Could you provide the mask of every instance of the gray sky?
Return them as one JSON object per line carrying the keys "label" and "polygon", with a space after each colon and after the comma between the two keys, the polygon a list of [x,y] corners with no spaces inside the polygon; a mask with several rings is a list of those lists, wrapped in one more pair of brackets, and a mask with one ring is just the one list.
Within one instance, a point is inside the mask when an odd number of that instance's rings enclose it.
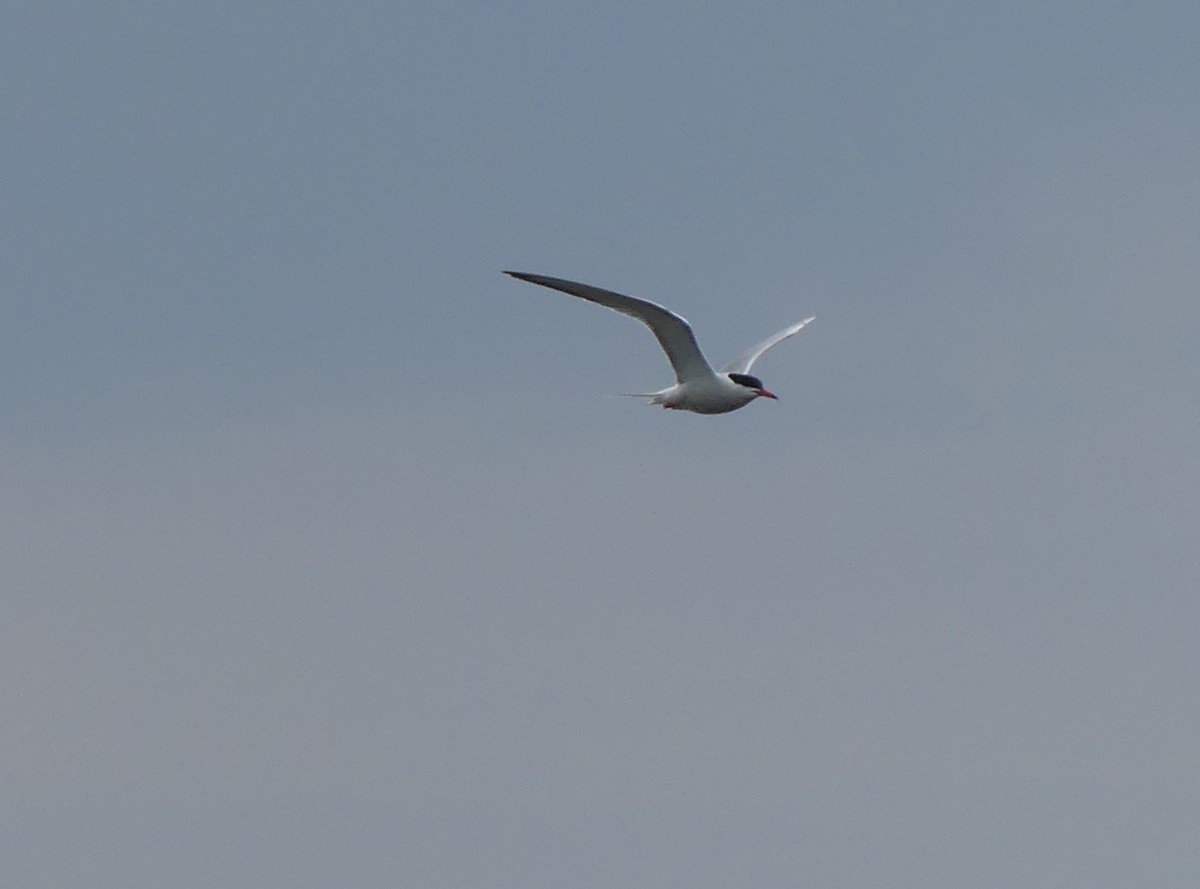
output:
{"label": "gray sky", "polygon": [[[8,2],[0,16],[3,195],[0,207],[0,541],[0,861],[11,885],[50,887],[997,887],[1195,887],[1200,881],[1199,627],[1200,323],[1200,8],[1190,2],[489,4],[216,2],[201,4]],[[667,385],[671,373],[650,336],[627,318],[500,276],[502,267],[562,275],[660,300],[688,316],[714,361],[809,313],[820,320],[755,368],[781,399],[720,417],[681,416],[608,395]]]}

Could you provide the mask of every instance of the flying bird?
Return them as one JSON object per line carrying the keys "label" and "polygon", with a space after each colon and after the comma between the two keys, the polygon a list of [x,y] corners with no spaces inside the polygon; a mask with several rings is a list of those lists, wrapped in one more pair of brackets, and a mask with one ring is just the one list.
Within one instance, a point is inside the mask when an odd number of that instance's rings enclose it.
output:
{"label": "flying bird", "polygon": [[557,290],[598,304],[637,319],[650,328],[666,355],[674,371],[677,384],[653,393],[629,393],[635,397],[643,397],[668,409],[685,410],[703,414],[720,414],[738,409],[759,397],[777,399],[751,371],[758,358],[769,349],[796,334],[814,320],[815,316],[804,319],[774,334],[743,352],[719,373],[714,371],[699,349],[690,324],[682,317],[655,303],[585,284],[542,275],[505,271],[511,277]]}

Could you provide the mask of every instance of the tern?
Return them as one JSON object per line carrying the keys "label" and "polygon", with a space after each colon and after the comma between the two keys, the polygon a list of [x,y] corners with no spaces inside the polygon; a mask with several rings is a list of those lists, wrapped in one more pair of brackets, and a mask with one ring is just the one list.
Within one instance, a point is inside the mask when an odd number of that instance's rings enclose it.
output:
{"label": "tern", "polygon": [[598,304],[637,319],[650,328],[666,355],[674,371],[677,384],[657,392],[630,394],[634,397],[648,398],[650,404],[660,404],[667,409],[684,410],[702,414],[720,414],[739,409],[759,397],[777,399],[751,371],[755,363],[767,350],[796,334],[816,318],[810,317],[789,326],[744,351],[719,373],[714,371],[700,350],[690,324],[682,317],[655,303],[581,283],[542,275],[505,271],[511,277],[557,290]]}

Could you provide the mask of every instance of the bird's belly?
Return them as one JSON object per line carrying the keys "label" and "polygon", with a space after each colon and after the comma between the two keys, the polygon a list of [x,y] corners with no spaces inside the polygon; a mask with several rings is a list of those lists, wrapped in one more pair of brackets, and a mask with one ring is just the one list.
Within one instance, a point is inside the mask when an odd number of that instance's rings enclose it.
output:
{"label": "bird's belly", "polygon": [[723,390],[708,391],[686,392],[676,402],[676,408],[702,414],[720,414],[735,410],[749,403],[755,397],[752,393],[748,398],[739,392],[730,392]]}

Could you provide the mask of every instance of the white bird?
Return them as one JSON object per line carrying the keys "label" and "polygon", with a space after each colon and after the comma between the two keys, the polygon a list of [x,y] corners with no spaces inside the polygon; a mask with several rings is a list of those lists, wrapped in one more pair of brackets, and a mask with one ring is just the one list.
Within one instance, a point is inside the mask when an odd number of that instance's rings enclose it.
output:
{"label": "white bird", "polygon": [[736,410],[758,397],[777,399],[776,395],[766,389],[761,380],[749,374],[753,365],[764,352],[794,335],[814,320],[815,316],[807,318],[776,333],[743,352],[719,373],[714,371],[698,347],[692,328],[684,318],[655,303],[580,283],[542,275],[507,271],[503,273],[518,279],[550,288],[599,304],[639,320],[650,328],[666,355],[675,373],[676,384],[658,392],[636,394],[668,409],[686,410],[703,414],[718,414]]}

